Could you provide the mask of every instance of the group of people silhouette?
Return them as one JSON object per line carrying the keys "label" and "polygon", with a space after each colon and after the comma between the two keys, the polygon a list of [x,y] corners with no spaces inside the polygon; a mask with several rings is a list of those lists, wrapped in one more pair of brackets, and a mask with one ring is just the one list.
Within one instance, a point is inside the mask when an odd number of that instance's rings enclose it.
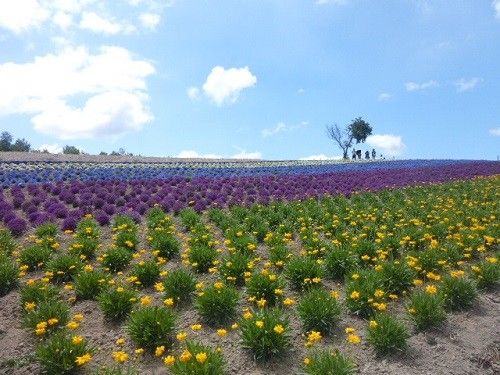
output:
{"label": "group of people silhouette", "polygon": [[[362,158],[362,150],[358,149],[360,150],[353,149],[352,152],[352,160],[361,160]],[[372,149],[371,154],[371,159],[376,159],[376,153],[375,149]],[[365,152],[365,159],[370,159],[370,153],[367,149]],[[382,155],[379,156],[382,158]]]}

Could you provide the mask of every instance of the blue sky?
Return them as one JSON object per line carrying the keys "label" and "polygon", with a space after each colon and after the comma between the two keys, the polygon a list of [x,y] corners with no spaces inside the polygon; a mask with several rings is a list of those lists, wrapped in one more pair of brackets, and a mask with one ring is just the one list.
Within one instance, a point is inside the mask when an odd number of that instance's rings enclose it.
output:
{"label": "blue sky", "polygon": [[212,156],[274,159],[333,158],[342,153],[325,135],[325,125],[335,123],[344,126],[359,115],[372,124],[375,134],[362,149],[375,148],[381,153],[398,158],[437,158],[496,159],[500,151],[500,0],[395,0],[391,1],[347,0],[216,1],[172,0],[118,0],[114,1],[78,0],[0,0],[0,128],[31,141],[32,145],[56,151],[66,144],[73,144],[90,153],[113,150],[123,147],[128,151],[151,156]]}

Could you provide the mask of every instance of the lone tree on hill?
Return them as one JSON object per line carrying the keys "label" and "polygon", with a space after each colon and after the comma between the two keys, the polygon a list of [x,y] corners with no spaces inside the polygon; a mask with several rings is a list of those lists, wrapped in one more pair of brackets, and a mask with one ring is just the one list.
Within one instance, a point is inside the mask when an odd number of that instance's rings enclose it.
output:
{"label": "lone tree on hill", "polygon": [[74,146],[66,145],[63,149],[63,154],[72,154],[77,155],[81,154],[81,152],[78,148]]}
{"label": "lone tree on hill", "polygon": [[372,128],[369,123],[365,121],[360,117],[358,117],[351,122],[344,130],[341,130],[337,124],[331,125],[326,125],[327,133],[328,137],[332,139],[339,146],[343,153],[343,158],[348,160],[348,152],[351,147],[354,140],[358,143],[363,143],[368,136],[372,134]]}

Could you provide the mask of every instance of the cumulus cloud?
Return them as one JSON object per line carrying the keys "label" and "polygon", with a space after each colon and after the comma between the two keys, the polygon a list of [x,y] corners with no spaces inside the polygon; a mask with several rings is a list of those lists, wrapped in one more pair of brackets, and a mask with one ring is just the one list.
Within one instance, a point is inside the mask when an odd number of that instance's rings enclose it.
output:
{"label": "cumulus cloud", "polygon": [[0,26],[17,34],[32,28],[38,27],[50,17],[50,13],[43,7],[41,5],[38,0],[17,0],[15,1],[0,1]]}
{"label": "cumulus cloud", "polygon": [[492,3],[492,7],[494,8],[495,12],[495,16],[499,21],[500,19],[500,0],[493,0]]}
{"label": "cumulus cloud", "polygon": [[328,156],[324,154],[320,154],[316,155],[312,155],[305,157],[299,158],[299,160],[340,160],[342,159],[342,156]]}
{"label": "cumulus cloud", "polygon": [[139,17],[140,23],[141,21],[142,26],[150,30],[155,30],[160,21],[161,18],[159,14],[153,13],[142,13]]}
{"label": "cumulus cloud", "polygon": [[379,154],[382,153],[388,156],[395,156],[399,155],[404,151],[405,147],[401,136],[397,136],[389,134],[376,134],[367,136],[366,143],[370,145],[377,150]]}
{"label": "cumulus cloud", "polygon": [[378,100],[381,101],[388,101],[392,96],[391,94],[387,93],[382,93],[378,95]]}
{"label": "cumulus cloud", "polygon": [[42,152],[46,151],[52,154],[61,154],[63,151],[63,147],[58,144],[43,144],[36,149]]}
{"label": "cumulus cloud", "polygon": [[473,77],[475,78],[468,79],[462,78],[455,81],[454,84],[456,86],[457,92],[461,93],[464,92],[472,90],[481,82],[482,82],[482,79],[477,77]]}
{"label": "cumulus cloud", "polygon": [[[148,30],[154,30],[160,21],[160,13],[166,7],[171,6],[170,2],[165,3],[155,0],[133,1],[124,1],[116,2],[117,6],[112,7],[101,1],[93,0],[19,0],[13,1],[1,0],[0,5],[0,27],[17,34],[34,30],[46,24],[65,30],[71,27],[76,27],[96,33],[102,33],[108,35],[125,34],[137,31],[134,22]],[[116,18],[120,15],[127,14],[127,16]]]}
{"label": "cumulus cloud", "polygon": [[96,33],[101,33],[109,35],[114,35],[120,33],[129,33],[134,31],[136,29],[130,25],[122,24],[113,19],[104,18],[94,12],[83,12],[79,26],[79,27]]}
{"label": "cumulus cloud", "polygon": [[238,153],[231,156],[229,157],[232,159],[250,159],[257,160],[262,159],[262,155],[261,152],[248,152],[244,150],[243,150]]}
{"label": "cumulus cloud", "polygon": [[491,135],[496,136],[500,136],[500,127],[498,127],[496,128],[490,129],[489,132]]}
{"label": "cumulus cloud", "polygon": [[424,90],[430,88],[438,87],[439,85],[437,81],[433,80],[429,80],[429,81],[421,83],[412,82],[408,82],[405,84],[406,90],[410,92],[415,91],[419,91]]}
{"label": "cumulus cloud", "polygon": [[303,121],[299,124],[295,125],[288,125],[283,122],[281,122],[277,123],[275,127],[271,128],[264,129],[261,131],[261,135],[266,138],[277,134],[281,132],[291,131],[292,130],[298,129],[308,125],[309,124],[307,121]]}
{"label": "cumulus cloud", "polygon": [[195,87],[191,87],[187,89],[187,92],[188,96],[191,100],[195,100],[199,98],[200,91],[199,88]]}
{"label": "cumulus cloud", "polygon": [[146,78],[156,71],[150,62],[135,59],[127,49],[119,47],[105,46],[99,49],[99,53],[91,54],[86,47],[67,47],[55,54],[35,57],[33,62],[22,64],[10,63],[0,64],[0,115],[17,114],[25,114],[29,115],[36,131],[63,139],[88,138],[107,135],[114,136],[141,129],[153,118],[148,108],[148,97],[146,89]]}
{"label": "cumulus cloud", "polygon": [[211,71],[202,87],[205,94],[218,105],[220,106],[227,103],[235,103],[238,99],[240,92],[244,89],[254,86],[258,79],[249,70],[248,66],[241,68],[234,68],[226,69],[221,66],[215,66]]}

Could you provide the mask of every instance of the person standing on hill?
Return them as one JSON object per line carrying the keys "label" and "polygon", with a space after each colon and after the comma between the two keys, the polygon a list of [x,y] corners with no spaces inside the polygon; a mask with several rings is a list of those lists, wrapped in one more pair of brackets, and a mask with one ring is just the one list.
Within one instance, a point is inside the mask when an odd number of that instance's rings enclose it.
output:
{"label": "person standing on hill", "polygon": [[373,148],[371,153],[372,157],[372,159],[376,159],[376,152],[374,148]]}

